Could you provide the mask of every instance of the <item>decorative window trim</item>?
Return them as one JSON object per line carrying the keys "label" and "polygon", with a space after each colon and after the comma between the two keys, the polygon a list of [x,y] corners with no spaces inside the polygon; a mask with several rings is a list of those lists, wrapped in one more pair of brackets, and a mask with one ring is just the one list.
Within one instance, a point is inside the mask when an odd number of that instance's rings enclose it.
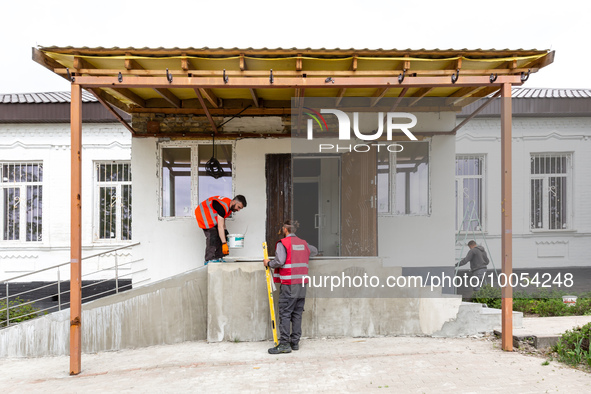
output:
{"label": "decorative window trim", "polygon": [[[9,246],[32,246],[36,247],[43,246],[46,239],[46,219],[43,218],[43,194],[46,194],[45,180],[35,182],[31,181],[8,182],[8,179],[0,179],[0,245]],[[4,240],[4,190],[9,188],[19,188],[19,239],[13,240]],[[26,207],[27,189],[30,185],[32,187],[37,186],[41,188],[41,232],[37,236],[41,235],[41,240],[27,240],[27,211]],[[0,161],[0,166],[9,165],[36,165],[40,167],[44,173],[46,172],[43,160],[11,160],[9,161]],[[24,197],[25,204],[21,203],[20,196]],[[0,176],[5,176],[2,173],[2,168],[0,168]]]}
{"label": "decorative window trim", "polygon": [[[131,160],[95,160],[93,163],[93,201],[92,224],[92,242],[98,244],[108,244],[119,243],[124,244],[133,242],[133,234],[130,240],[121,239],[122,234],[120,215],[122,209],[121,206],[121,198],[122,194],[121,190],[123,185],[127,185],[132,186],[131,193],[133,197],[133,184],[131,178]],[[100,195],[99,195],[101,187],[116,187],[116,210],[118,214],[116,218],[116,234],[115,238],[100,238],[99,234],[100,230]],[[130,181],[107,181],[99,182],[97,175],[97,167],[104,164],[110,165],[111,164],[125,164],[129,165],[130,177]]]}
{"label": "decorative window trim", "polygon": [[[529,231],[532,233],[571,232],[575,232],[574,220],[575,216],[574,211],[574,174],[574,151],[559,152],[529,152],[530,163],[536,157],[545,157],[549,158],[562,156],[566,158],[566,173],[548,173],[532,174],[531,167],[529,167],[529,181],[528,185],[529,207]],[[564,174],[567,180],[567,184],[565,189],[566,195],[566,199],[565,203],[566,209],[566,228],[559,228],[553,229],[549,228],[548,196],[547,196],[549,177]],[[532,212],[534,203],[532,193],[532,180],[542,180],[542,227],[532,228]]]}

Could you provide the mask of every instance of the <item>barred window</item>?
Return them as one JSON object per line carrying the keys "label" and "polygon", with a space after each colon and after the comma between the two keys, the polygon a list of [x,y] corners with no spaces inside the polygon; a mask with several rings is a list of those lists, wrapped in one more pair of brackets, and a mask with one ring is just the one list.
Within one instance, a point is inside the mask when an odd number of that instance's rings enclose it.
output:
{"label": "barred window", "polygon": [[130,162],[97,162],[95,165],[96,187],[96,197],[97,205],[95,215],[95,240],[127,241],[132,239],[132,200],[131,167]]}
{"label": "barred window", "polygon": [[571,185],[572,153],[538,153],[531,154],[530,197],[530,229],[559,230],[572,228],[570,207]]}
{"label": "barred window", "polygon": [[42,241],[42,216],[43,178],[43,164],[39,162],[1,162],[0,167],[0,203],[2,218],[0,225],[3,241],[15,241],[38,242]]}
{"label": "barred window", "polygon": [[456,231],[479,231],[484,230],[484,226],[485,216],[484,212],[485,202],[485,160],[484,155],[457,155],[455,172],[456,178],[455,184],[456,196]]}

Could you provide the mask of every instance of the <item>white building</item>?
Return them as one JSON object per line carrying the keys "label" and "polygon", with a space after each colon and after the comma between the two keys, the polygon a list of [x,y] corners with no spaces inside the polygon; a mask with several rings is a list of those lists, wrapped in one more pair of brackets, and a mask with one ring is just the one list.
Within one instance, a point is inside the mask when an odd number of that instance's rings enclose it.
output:
{"label": "white building", "polygon": [[[70,261],[70,97],[69,93],[0,94],[0,281]],[[91,95],[85,92],[83,98],[82,198],[83,226],[82,230],[83,255],[90,256],[131,244],[134,240],[131,230],[131,140],[129,132]],[[125,249],[109,255],[84,261],[84,273],[92,272],[112,264],[114,255],[122,261],[130,258],[130,249]],[[57,270],[50,270],[23,280],[30,281],[56,281]],[[83,280],[113,277],[112,273],[104,272],[98,275],[88,276]],[[61,280],[68,280],[70,272],[67,266],[60,271]]]}
{"label": "white building", "polygon": [[[589,245],[591,245],[591,204],[588,197],[591,193],[591,91],[579,89],[553,89],[513,88],[512,166],[513,178],[513,267],[523,270],[545,268],[591,267]],[[497,100],[458,131],[456,138],[456,231],[459,230],[457,252],[466,241],[473,238],[479,243],[487,243],[497,269],[501,266],[500,244],[501,228],[500,158],[499,111],[500,100]],[[479,103],[464,108],[463,114],[471,114]],[[474,220],[469,224],[472,209]],[[464,115],[458,118],[458,123],[463,120]],[[468,250],[464,245],[463,254]]]}

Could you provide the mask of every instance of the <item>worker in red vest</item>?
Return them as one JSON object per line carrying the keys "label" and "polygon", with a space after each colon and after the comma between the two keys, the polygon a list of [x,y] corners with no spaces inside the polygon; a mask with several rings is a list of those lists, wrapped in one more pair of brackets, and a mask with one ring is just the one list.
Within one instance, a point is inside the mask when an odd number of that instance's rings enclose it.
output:
{"label": "worker in red vest", "polygon": [[268,350],[269,354],[289,353],[293,350],[299,350],[299,343],[302,333],[301,329],[302,315],[304,309],[307,279],[303,277],[308,275],[308,266],[309,258],[318,254],[318,249],[295,235],[299,223],[286,220],[281,229],[284,238],[276,243],[274,260],[264,259],[264,266],[274,268],[274,282],[281,283],[279,301],[279,320],[280,338],[279,345]]}
{"label": "worker in red vest", "polygon": [[195,210],[195,214],[199,227],[203,229],[206,238],[205,261],[205,266],[210,262],[222,262],[224,256],[229,255],[229,249],[226,236],[228,233],[226,229],[225,219],[229,217],[233,212],[237,212],[246,207],[247,203],[244,195],[238,195],[232,199],[221,196],[214,196],[202,201]]}

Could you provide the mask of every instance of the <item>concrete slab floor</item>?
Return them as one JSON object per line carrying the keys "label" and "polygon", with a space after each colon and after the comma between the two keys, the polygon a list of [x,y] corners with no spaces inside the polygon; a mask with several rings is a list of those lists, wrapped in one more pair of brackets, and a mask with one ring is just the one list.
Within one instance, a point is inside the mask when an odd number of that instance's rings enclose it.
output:
{"label": "concrete slab floor", "polygon": [[217,392],[240,391],[253,392],[300,391],[350,392],[388,390],[407,393],[492,393],[591,392],[591,375],[554,362],[544,366],[543,359],[499,350],[498,345],[487,338],[382,337],[303,340],[299,351],[280,355],[268,355],[267,350],[272,342],[224,342],[208,344],[204,341],[85,355],[82,359],[83,371],[79,376],[72,377],[68,375],[69,358],[64,356],[29,359],[0,359],[0,389],[2,393],[82,392],[86,393],[179,392]]}

